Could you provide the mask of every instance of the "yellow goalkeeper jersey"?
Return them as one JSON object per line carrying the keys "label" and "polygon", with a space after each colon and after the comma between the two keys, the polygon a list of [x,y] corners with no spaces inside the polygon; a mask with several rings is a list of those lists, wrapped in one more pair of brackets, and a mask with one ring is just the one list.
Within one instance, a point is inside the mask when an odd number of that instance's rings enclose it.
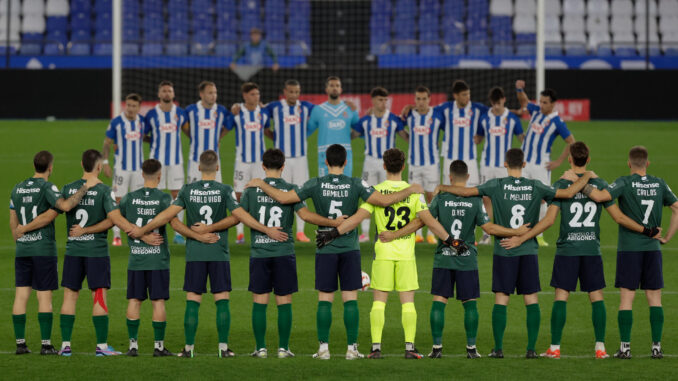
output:
{"label": "yellow goalkeeper jersey", "polygon": [[[398,203],[385,207],[375,206],[364,202],[361,207],[373,215],[375,223],[377,229],[377,233],[388,230],[394,231],[402,228],[415,218],[420,211],[428,209],[423,195],[419,194],[413,194],[404,200]],[[415,259],[415,234],[413,233],[387,243],[384,243],[378,240],[375,244],[375,259],[380,260],[411,260]],[[397,192],[409,186],[408,182],[402,181],[397,181],[387,180],[373,187],[374,189],[384,194],[388,194]]]}

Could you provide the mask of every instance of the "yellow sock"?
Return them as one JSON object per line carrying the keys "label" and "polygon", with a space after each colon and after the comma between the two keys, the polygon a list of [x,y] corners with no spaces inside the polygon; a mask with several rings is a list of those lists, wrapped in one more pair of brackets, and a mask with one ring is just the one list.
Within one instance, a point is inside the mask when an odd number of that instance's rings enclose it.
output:
{"label": "yellow sock", "polygon": [[372,343],[381,343],[382,333],[385,322],[385,303],[380,301],[374,301],[370,312],[371,334],[372,339]]}
{"label": "yellow sock", "polygon": [[402,304],[402,323],[404,330],[405,342],[414,343],[416,334],[417,315],[414,303],[411,302]]}

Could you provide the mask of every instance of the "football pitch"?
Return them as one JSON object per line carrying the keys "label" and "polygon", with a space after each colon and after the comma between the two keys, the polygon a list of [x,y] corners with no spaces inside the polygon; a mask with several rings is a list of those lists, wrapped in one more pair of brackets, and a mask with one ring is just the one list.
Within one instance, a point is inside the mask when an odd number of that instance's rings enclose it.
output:
{"label": "football pitch", "polygon": [[[522,298],[513,296],[508,308],[508,322],[504,342],[505,360],[486,358],[492,347],[491,312],[492,308],[491,279],[492,252],[489,246],[479,247],[480,284],[478,346],[483,359],[466,360],[462,305],[451,299],[446,310],[443,360],[403,360],[403,335],[398,297],[392,294],[387,305],[382,348],[387,357],[380,361],[345,361],[346,340],[340,296],[335,297],[330,344],[332,359],[328,361],[313,360],[310,355],[317,350],[316,325],[317,296],[314,287],[314,245],[296,243],[299,283],[299,292],[293,296],[293,326],[290,348],[298,357],[291,359],[277,359],[277,311],[273,301],[269,304],[267,339],[270,359],[248,358],[255,345],[251,325],[252,299],[247,291],[249,245],[234,245],[235,231],[231,232],[231,269],[232,277],[230,346],[238,355],[231,359],[218,359],[215,307],[210,295],[203,297],[194,359],[152,358],[153,340],[150,302],[141,306],[140,357],[94,358],[95,336],[91,318],[92,302],[88,292],[83,292],[78,304],[72,343],[74,354],[71,358],[41,357],[36,298],[32,297],[28,305],[26,338],[33,355],[16,356],[11,314],[14,292],[14,244],[6,217],[0,220],[0,308],[0,375],[1,379],[38,378],[77,379],[185,378],[200,379],[406,379],[413,380],[443,378],[516,379],[543,378],[669,379],[676,377],[678,356],[678,239],[663,247],[665,291],[663,301],[666,316],[662,343],[665,354],[664,360],[650,360],[649,310],[643,294],[639,293],[635,299],[632,338],[633,360],[595,360],[591,308],[586,294],[578,292],[571,294],[562,342],[562,360],[524,360],[526,342],[525,309]],[[107,121],[93,121],[0,121],[2,175],[0,179],[0,191],[7,202],[13,185],[33,174],[32,156],[44,148],[55,155],[54,171],[50,180],[60,187],[81,176],[80,157],[85,148],[101,149]],[[626,158],[630,146],[641,144],[650,149],[650,174],[664,178],[671,187],[678,188],[678,127],[675,122],[605,122],[568,123],[576,139],[585,141],[591,149],[591,169],[609,182],[628,173]],[[112,285],[108,298],[110,317],[109,343],[124,354],[129,346],[125,320],[128,249],[124,238],[122,247],[111,247]],[[607,312],[607,352],[613,354],[619,345],[617,318],[619,294],[614,285],[617,227],[607,213],[601,219],[601,241],[607,286],[604,293]],[[171,297],[167,304],[167,332],[165,342],[169,350],[177,353],[184,343],[183,324],[185,297],[182,291],[185,247],[171,244]],[[418,349],[426,355],[432,343],[429,323],[431,270],[433,261],[433,245],[416,245],[420,290],[416,296]],[[550,246],[539,250],[541,326],[536,350],[543,352],[550,342],[550,324],[553,289],[549,286],[557,229],[557,223],[545,233]],[[372,296],[368,291],[359,293],[361,353],[369,352],[370,337],[369,318]],[[231,184],[234,155],[234,134],[230,133],[221,142],[221,161],[224,181]],[[57,348],[60,344],[59,315],[63,294],[61,289],[54,293],[54,321],[52,341]],[[59,216],[56,223],[60,273],[62,268],[66,234],[65,217]],[[359,176],[362,165],[363,140],[354,140],[354,175]],[[369,273],[373,251],[372,244],[361,244],[363,270]],[[310,176],[317,175],[317,153],[309,149]],[[553,149],[555,158],[562,150],[563,139],[557,139]],[[568,166],[566,162],[552,174],[554,182]],[[662,227],[668,228],[670,211],[665,208]],[[306,233],[313,239],[313,226],[307,226]],[[407,150],[405,142],[397,138],[399,148]],[[308,146],[315,148],[315,135]],[[188,149],[188,140],[184,138],[184,150]]]}

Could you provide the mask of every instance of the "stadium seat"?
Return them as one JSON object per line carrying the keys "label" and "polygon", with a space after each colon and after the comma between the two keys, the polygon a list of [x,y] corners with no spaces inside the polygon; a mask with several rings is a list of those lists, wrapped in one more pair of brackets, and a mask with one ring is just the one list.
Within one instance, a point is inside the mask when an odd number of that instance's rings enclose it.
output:
{"label": "stadium seat", "polygon": [[[25,17],[31,15],[38,15],[44,18],[45,10],[45,5],[44,0],[24,0],[22,5],[21,12]],[[2,11],[3,13],[6,9],[6,5]],[[12,4],[13,6],[16,4]]]}
{"label": "stadium seat", "polygon": [[611,21],[610,26],[610,30],[613,34],[618,33],[632,33],[633,29],[633,22],[631,16],[622,14],[616,14],[618,15],[613,15]]}
{"label": "stadium seat", "polygon": [[217,40],[229,41],[233,41],[237,40],[237,33],[235,29],[221,29],[217,30]]}
{"label": "stadium seat", "polygon": [[601,16],[603,15],[588,15],[586,22],[586,30],[590,33],[594,33],[609,32],[609,24],[607,15]]}
{"label": "stadium seat", "polygon": [[562,22],[562,28],[564,33],[573,32],[585,32],[585,24],[583,16],[579,15],[564,15]]}
{"label": "stadium seat", "polygon": [[127,29],[134,29],[138,30],[140,27],[140,20],[138,14],[130,13],[124,13],[123,16],[122,21],[122,25],[123,31]]}
{"label": "stadium seat", "polygon": [[615,56],[626,57],[633,57],[638,56],[638,53],[634,45],[615,45],[614,50]]}
{"label": "stadium seat", "polygon": [[105,42],[111,42],[112,38],[112,31],[109,27],[108,29],[97,29],[94,37],[96,42],[104,43]]}
{"label": "stadium seat", "polygon": [[20,0],[11,0],[11,4],[8,4],[9,0],[0,0],[0,14],[6,14],[7,8],[7,7],[11,5],[10,9],[10,13],[13,15],[20,15],[22,11],[22,5]]}
{"label": "stadium seat", "polygon": [[68,50],[68,54],[70,55],[79,56],[83,56],[90,55],[91,51],[90,50],[90,44],[88,43],[79,42],[77,43],[72,43],[69,48]]}
{"label": "stadium seat", "polygon": [[234,55],[236,51],[236,46],[234,43],[230,42],[224,42],[220,41],[215,44],[215,54],[219,56],[229,56],[229,57]]}
{"label": "stadium seat", "polygon": [[[490,0],[489,12],[491,16],[513,16],[514,12],[512,0]],[[515,13],[522,13],[522,10],[519,10]]]}
{"label": "stadium seat", "polygon": [[188,3],[184,0],[169,0],[167,4],[167,10],[169,15],[178,15],[180,14],[185,16],[188,12]]}
{"label": "stadium seat", "polygon": [[161,0],[142,0],[142,4],[141,9],[144,16],[148,16],[149,12],[151,14],[158,14],[158,13],[162,14],[163,10],[163,1]]}
{"label": "stadium seat", "polygon": [[392,14],[392,2],[389,0],[373,0],[371,3],[371,14],[374,18],[375,15],[382,15],[390,17]]}
{"label": "stadium seat", "polygon": [[308,56],[310,53],[310,49],[308,45],[304,42],[302,41],[293,41],[288,43],[288,48],[287,46],[288,53],[289,55],[294,56]]}
{"label": "stadium seat", "polygon": [[439,56],[441,53],[440,45],[436,44],[425,44],[420,46],[420,50],[419,54],[422,56]]}
{"label": "stadium seat", "polygon": [[493,46],[492,50],[492,54],[496,56],[510,56],[514,55],[514,49],[512,44],[503,42],[501,43],[495,43]]}
{"label": "stadium seat", "polygon": [[563,0],[563,15],[585,15],[585,5],[584,0]]}
{"label": "stadium seat", "polygon": [[416,53],[416,47],[415,45],[407,44],[396,44],[394,53],[397,55],[415,55]]}
{"label": "stadium seat", "polygon": [[554,44],[558,44],[559,46],[562,41],[562,37],[559,31],[545,31],[545,43],[550,44],[548,43]]}
{"label": "stadium seat", "polygon": [[678,44],[678,32],[673,31],[662,36],[662,44],[664,45],[666,44],[671,45]]}
{"label": "stadium seat", "polygon": [[132,43],[126,42],[122,44],[122,55],[138,55],[139,53],[139,44],[135,43]]}
{"label": "stadium seat", "polygon": [[[527,15],[536,15],[536,10],[537,6],[536,4],[536,0],[516,0],[514,8],[516,14]],[[513,17],[513,14],[509,15]],[[544,13],[547,14],[549,13]]]}
{"label": "stadium seat", "polygon": [[561,56],[563,53],[562,44],[548,43],[546,44],[545,45],[545,55],[548,56]]}
{"label": "stadium seat", "polygon": [[140,34],[139,29],[127,28],[123,28],[122,33],[122,41],[127,42],[127,41],[132,42],[136,42],[140,40]]}
{"label": "stadium seat", "polygon": [[565,32],[563,41],[567,44],[585,44],[587,43],[587,39],[586,35],[583,30],[579,30],[581,31],[573,31]]}
{"label": "stadium seat", "polygon": [[46,29],[46,24],[44,16],[35,14],[28,15],[24,15],[21,26],[21,33],[44,33]]}
{"label": "stadium seat", "polygon": [[47,16],[68,16],[70,11],[68,0],[47,0],[46,7],[45,11]]}
{"label": "stadium seat", "polygon": [[659,0],[658,12],[661,17],[672,16],[678,16],[678,0]]}
{"label": "stadium seat", "polygon": [[89,13],[80,12],[80,13],[71,14],[71,18],[70,23],[72,30],[82,30],[91,31],[91,18]]}
{"label": "stadium seat", "polygon": [[165,50],[166,54],[172,56],[183,56],[187,55],[188,51],[188,49],[187,44],[183,43],[171,42],[166,45]]}
{"label": "stadium seat", "polygon": [[532,44],[517,44],[516,49],[516,54],[517,56],[526,57],[536,56],[536,45]]}
{"label": "stadium seat", "polygon": [[604,57],[608,57],[613,55],[612,53],[612,49],[611,45],[606,43],[607,44],[599,44],[596,49],[595,51],[597,56]]}
{"label": "stadium seat", "polygon": [[663,52],[664,50],[664,55],[667,56],[673,57],[678,56],[678,45],[668,45],[664,47]]}
{"label": "stadium seat", "polygon": [[93,47],[93,54],[97,56],[107,56],[112,54],[112,45],[109,43],[95,43]]}
{"label": "stadium seat", "polygon": [[567,56],[583,56],[587,55],[587,50],[585,44],[581,43],[582,44],[576,43],[566,43],[564,47],[565,48],[565,52]]}
{"label": "stadium seat", "polygon": [[469,46],[468,55],[471,56],[489,56],[490,54],[489,47],[485,45],[479,44],[473,44]]}
{"label": "stadium seat", "polygon": [[66,17],[48,17],[46,20],[46,29],[49,33],[49,31],[57,30],[61,31],[65,33],[67,29],[68,23],[68,21]]}
{"label": "stadium seat", "polygon": [[91,13],[91,1],[89,0],[71,0],[70,7],[70,12],[73,13],[80,13],[78,12],[87,13]]}
{"label": "stadium seat", "polygon": [[[138,17],[140,12],[140,4],[138,0],[122,0],[122,7],[123,17],[125,16],[132,15]],[[119,1],[121,0],[116,0]]]}
{"label": "stadium seat", "polygon": [[612,41],[615,46],[622,45],[626,45],[635,46],[635,37],[631,30],[629,29],[612,33]]}
{"label": "stadium seat", "polygon": [[[635,11],[636,19],[638,19],[638,16],[646,16],[646,9],[649,4],[649,13],[651,17],[657,17],[657,4],[656,0],[639,0],[635,0],[634,5],[635,3]],[[646,1],[650,1],[647,4]]]}
{"label": "stadium seat", "polygon": [[560,16],[562,13],[561,1],[559,0],[544,0],[545,14],[546,15],[553,15]]}
{"label": "stadium seat", "polygon": [[104,29],[112,29],[112,18],[111,13],[97,13],[95,20],[95,30]]}
{"label": "stadium seat", "polygon": [[586,14],[589,16],[594,15],[607,17],[609,14],[609,4],[607,0],[588,0],[586,6]]}
{"label": "stadium seat", "polygon": [[[112,13],[112,0],[95,0],[94,5],[94,12],[98,15],[99,15],[103,13]],[[96,47],[92,50],[97,51]]]}
{"label": "stadium seat", "polygon": [[[646,41],[646,18],[637,16],[634,20],[634,31],[636,34],[638,41]],[[650,30],[649,38],[650,42],[659,42],[658,29],[656,19],[651,17],[649,26]]]}
{"label": "stadium seat", "polygon": [[462,21],[466,14],[466,5],[464,0],[444,0],[442,12],[443,14],[443,20],[451,20]]}
{"label": "stadium seat", "polygon": [[662,35],[676,31],[678,31],[678,16],[671,16],[661,15],[660,18],[658,28],[659,31]]}
{"label": "stadium seat", "polygon": [[71,41],[74,42],[89,42],[91,39],[91,34],[89,31],[81,30],[76,30],[78,31],[73,31],[71,34]]}
{"label": "stadium seat", "polygon": [[629,16],[633,15],[633,4],[631,0],[612,0],[610,6],[610,12],[613,17],[618,16]]}
{"label": "stadium seat", "polygon": [[19,53],[22,55],[38,55],[42,54],[42,43],[40,42],[22,42]]}
{"label": "stadium seat", "polygon": [[61,55],[65,54],[65,45],[60,43],[54,42],[49,42],[45,44],[44,49],[44,54],[50,56]]}
{"label": "stadium seat", "polygon": [[611,45],[611,38],[609,32],[590,32],[588,38],[588,43],[591,51],[598,48],[602,44]]}
{"label": "stadium seat", "polygon": [[524,16],[518,15],[514,17],[513,24],[513,31],[518,34],[519,33],[536,33],[536,21],[535,17],[531,16]]}
{"label": "stadium seat", "polygon": [[22,43],[31,42],[42,42],[44,39],[44,34],[42,33],[23,33],[21,39]]}
{"label": "stadium seat", "polygon": [[168,35],[168,41],[186,42],[188,39],[188,33],[186,30],[182,29],[173,28],[169,28]]}

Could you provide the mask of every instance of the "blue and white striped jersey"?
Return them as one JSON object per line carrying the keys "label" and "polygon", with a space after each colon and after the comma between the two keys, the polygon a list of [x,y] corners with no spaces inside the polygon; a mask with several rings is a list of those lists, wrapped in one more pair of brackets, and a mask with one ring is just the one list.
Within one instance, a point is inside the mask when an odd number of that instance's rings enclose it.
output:
{"label": "blue and white striped jersey", "polygon": [[143,133],[145,129],[142,117],[139,115],[133,120],[128,120],[123,113],[111,121],[106,131],[106,136],[114,141],[115,145],[115,169],[126,171],[140,171],[143,160]]}
{"label": "blue and white striped jersey", "polygon": [[481,120],[477,134],[486,138],[482,153],[481,164],[487,167],[503,167],[504,165],[506,152],[512,147],[513,136],[520,136],[523,132],[522,126],[519,117],[505,108],[504,113],[499,116],[495,115],[490,109],[487,113]]}
{"label": "blue and white striped jersey", "polygon": [[356,125],[352,126],[353,130],[357,131],[365,140],[365,155],[378,159],[382,159],[384,152],[388,149],[395,147],[395,136],[396,132],[403,130],[404,126],[400,118],[388,111],[381,117],[377,117],[374,115],[367,115],[361,118]]}
{"label": "blue and white striped jersey", "polygon": [[449,160],[471,160],[476,158],[476,146],[473,140],[473,137],[478,129],[479,123],[483,115],[487,112],[488,108],[480,103],[470,102],[463,108],[459,108],[455,101],[446,102],[436,107],[436,110],[442,113],[445,121],[442,155]]}
{"label": "blue and white striped jersey", "polygon": [[236,158],[245,163],[250,163],[261,162],[265,148],[264,136],[263,132],[270,120],[270,116],[267,110],[258,106],[255,110],[250,111],[246,108],[244,102],[240,106],[240,113],[234,117],[234,123],[236,135]]}
{"label": "blue and white striped jersey", "polygon": [[272,102],[265,107],[270,115],[274,125],[275,133],[275,147],[280,150],[289,158],[304,157],[307,153],[307,127],[311,111],[314,106],[312,103],[305,101],[297,101],[295,105],[291,107],[284,98],[283,100]]}
{"label": "blue and white striped jersey", "polygon": [[414,109],[408,114],[406,123],[409,128],[409,164],[419,166],[435,165],[439,163],[439,139],[441,127],[444,123],[443,115],[431,107],[426,114],[420,114]]}
{"label": "blue and white striped jersey", "polygon": [[183,159],[181,139],[181,128],[187,120],[186,114],[182,108],[173,105],[169,112],[162,111],[158,103],[153,109],[149,110],[145,117],[145,128],[144,135],[151,135],[150,158],[160,161],[163,166],[178,165],[183,164]]}
{"label": "blue and white striped jersey", "polygon": [[190,144],[189,161],[198,162],[200,154],[207,150],[213,150],[219,155],[219,143],[221,135],[223,129],[230,130],[233,128],[233,115],[223,106],[215,103],[210,109],[204,108],[201,101],[187,107],[186,112],[190,127]]}
{"label": "blue and white striped jersey", "polygon": [[559,134],[564,140],[571,135],[571,133],[556,111],[546,115],[542,114],[539,106],[529,103],[527,108],[531,116],[524,140],[522,146],[525,156],[525,162],[533,164],[540,165],[549,161],[552,143]]}

